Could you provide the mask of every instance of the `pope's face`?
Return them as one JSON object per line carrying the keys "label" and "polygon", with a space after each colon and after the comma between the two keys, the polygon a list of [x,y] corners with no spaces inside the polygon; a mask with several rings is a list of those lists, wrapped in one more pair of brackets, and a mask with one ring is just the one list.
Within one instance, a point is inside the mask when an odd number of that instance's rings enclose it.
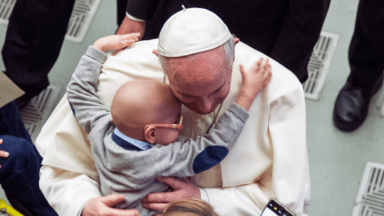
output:
{"label": "pope's face", "polygon": [[227,96],[230,90],[232,70],[225,59],[224,49],[217,48],[212,50],[186,57],[169,59],[167,73],[170,83],[170,87],[175,96],[187,107],[199,114],[208,114],[214,111],[218,105],[222,103]]}

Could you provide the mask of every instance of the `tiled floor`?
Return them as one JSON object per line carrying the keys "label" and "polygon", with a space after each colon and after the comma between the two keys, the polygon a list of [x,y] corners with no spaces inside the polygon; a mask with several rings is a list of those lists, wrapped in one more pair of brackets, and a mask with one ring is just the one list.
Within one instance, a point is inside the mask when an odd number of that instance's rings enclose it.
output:
{"label": "tiled floor", "polygon": [[[332,113],[335,99],[340,89],[344,83],[349,73],[349,67],[347,59],[347,54],[354,27],[355,18],[357,9],[358,0],[333,0],[323,30],[341,35],[326,81],[320,101],[307,100],[307,135],[312,183],[312,197],[310,215],[315,216],[334,215],[338,216],[351,215],[354,202],[365,164],[368,160],[384,164],[384,138],[383,134],[384,118],[380,118],[380,107],[383,101],[384,93],[380,91],[372,100],[368,118],[360,129],[352,133],[342,133],[334,127],[332,121]],[[60,56],[50,75],[51,82],[66,86],[81,56],[85,51],[88,45],[92,44],[97,38],[114,33],[116,27],[115,1],[102,1],[84,40],[81,44],[65,41]],[[6,27],[0,25],[0,43],[3,43]],[[5,69],[1,61],[0,69]],[[0,190],[0,198],[5,197]]]}

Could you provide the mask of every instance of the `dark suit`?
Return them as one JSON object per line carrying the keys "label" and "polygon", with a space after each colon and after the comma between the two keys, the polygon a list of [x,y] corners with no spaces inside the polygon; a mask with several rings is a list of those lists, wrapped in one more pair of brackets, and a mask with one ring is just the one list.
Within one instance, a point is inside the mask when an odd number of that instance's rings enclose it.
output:
{"label": "dark suit", "polygon": [[67,26],[71,15],[75,0],[62,0],[58,1],[44,0],[17,0],[9,21],[4,45],[2,51],[3,60],[6,68],[7,74],[11,80],[27,93],[23,97],[29,98],[32,97],[48,86],[49,82],[47,76],[59,55],[62,44],[67,30]]}
{"label": "dark suit", "polygon": [[131,15],[138,18],[147,20],[146,32],[143,39],[148,39],[157,38],[162,27],[166,20],[175,13],[181,10],[182,3],[186,8],[197,7],[205,8],[217,14],[226,24],[231,32],[237,36],[241,41],[271,57],[292,71],[303,83],[307,78],[307,65],[314,46],[318,39],[330,4],[330,0],[259,0],[255,1],[247,0],[138,0],[128,0],[126,11]]}
{"label": "dark suit", "polygon": [[356,86],[363,87],[373,88],[374,85],[383,74],[384,66],[384,1],[380,0],[360,0],[356,19],[355,30],[349,49],[349,60],[351,71],[348,81]]}

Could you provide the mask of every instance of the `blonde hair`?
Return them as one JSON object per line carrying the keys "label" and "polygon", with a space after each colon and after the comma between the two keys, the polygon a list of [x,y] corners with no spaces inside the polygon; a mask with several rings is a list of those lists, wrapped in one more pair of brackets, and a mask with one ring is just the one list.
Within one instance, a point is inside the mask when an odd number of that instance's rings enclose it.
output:
{"label": "blonde hair", "polygon": [[162,216],[176,216],[180,215],[187,216],[218,216],[218,215],[210,204],[202,200],[198,199],[183,199],[185,200],[181,200],[175,201],[169,204],[164,210],[164,212]]}

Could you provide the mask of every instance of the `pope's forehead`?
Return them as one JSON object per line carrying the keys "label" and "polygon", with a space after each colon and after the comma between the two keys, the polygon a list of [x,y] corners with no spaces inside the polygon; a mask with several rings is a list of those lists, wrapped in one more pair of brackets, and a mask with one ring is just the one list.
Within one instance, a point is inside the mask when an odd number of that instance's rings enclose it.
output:
{"label": "pope's forehead", "polygon": [[204,79],[216,79],[223,76],[223,73],[227,72],[228,66],[227,62],[225,58],[225,50],[219,47],[212,50],[183,57],[177,58],[169,58],[168,66],[168,70],[167,72],[170,77],[171,75],[173,79],[191,79],[195,80]]}
{"label": "pope's forehead", "polygon": [[182,70],[177,71],[172,78],[170,76],[170,85],[177,89],[179,92],[184,93],[190,95],[202,95],[211,92],[215,91],[227,83],[229,84],[231,78],[230,73],[231,69],[227,67],[226,61],[221,62],[219,61],[214,62],[210,61],[206,61],[206,63],[202,64],[194,64],[190,62],[192,64],[186,64],[185,67],[179,65]]}

